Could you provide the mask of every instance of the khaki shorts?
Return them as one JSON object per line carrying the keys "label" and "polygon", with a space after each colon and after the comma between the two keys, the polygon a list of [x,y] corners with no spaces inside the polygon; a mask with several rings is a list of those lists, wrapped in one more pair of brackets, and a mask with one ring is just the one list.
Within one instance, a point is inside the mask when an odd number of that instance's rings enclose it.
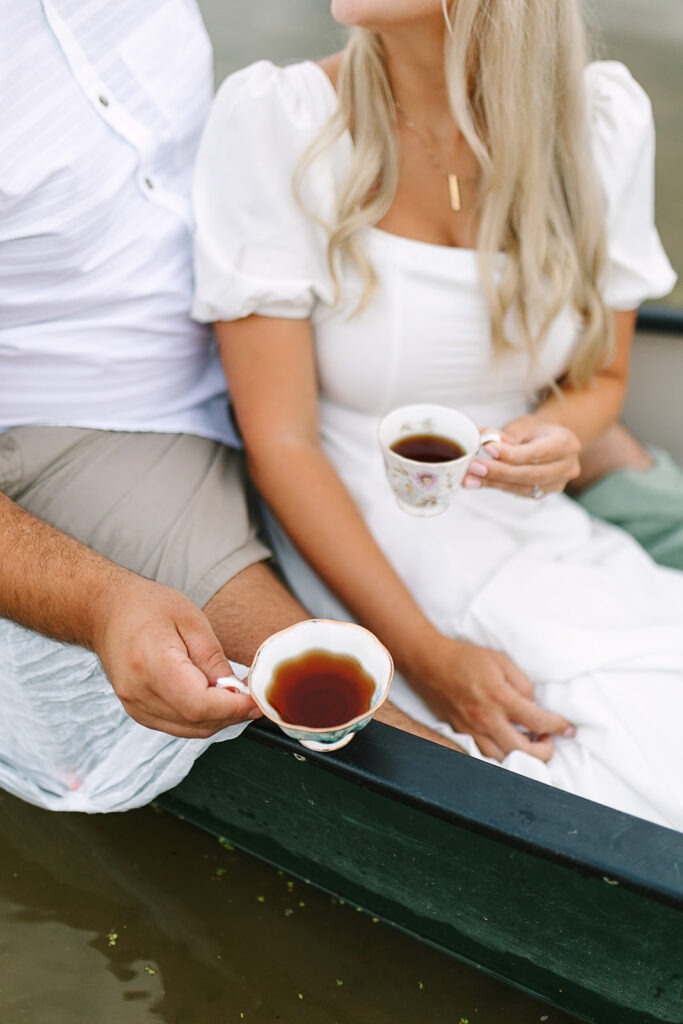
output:
{"label": "khaki shorts", "polygon": [[248,515],[242,455],[217,442],[191,435],[115,432],[67,427],[27,426],[0,433],[0,489],[12,500],[43,520],[128,569],[181,591],[201,608],[229,580],[251,564],[269,558],[270,552],[256,537]]}

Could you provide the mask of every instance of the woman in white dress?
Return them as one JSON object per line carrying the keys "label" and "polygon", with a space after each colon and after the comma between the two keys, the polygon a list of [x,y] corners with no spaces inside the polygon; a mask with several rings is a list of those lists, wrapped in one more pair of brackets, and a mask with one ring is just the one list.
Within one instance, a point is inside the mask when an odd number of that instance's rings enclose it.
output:
{"label": "woman in white dress", "polygon": [[[197,243],[195,316],[214,322],[254,481],[274,515],[273,536],[288,582],[312,614],[356,617],[386,642],[401,672],[391,697],[405,711],[451,737],[472,755],[669,826],[683,829],[683,575],[657,567],[629,536],[592,519],[561,492],[577,474],[579,452],[617,419],[626,387],[630,339],[639,302],[670,290],[674,277],[653,224],[653,130],[649,101],[623,65],[585,62],[578,4],[569,0],[333,0],[332,15],[354,29],[343,55],[281,69],[262,61],[229,77],[218,93],[200,148],[195,187]],[[416,401],[459,407],[482,427],[502,427],[506,440],[475,461],[448,513],[431,519],[412,518],[398,508],[384,474],[376,427],[387,410]]]}

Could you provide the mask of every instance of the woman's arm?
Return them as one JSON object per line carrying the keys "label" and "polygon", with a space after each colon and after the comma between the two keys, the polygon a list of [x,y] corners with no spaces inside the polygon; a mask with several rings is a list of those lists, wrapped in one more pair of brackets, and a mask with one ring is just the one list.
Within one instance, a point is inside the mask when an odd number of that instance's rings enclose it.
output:
{"label": "woman's arm", "polygon": [[465,487],[491,486],[528,496],[535,487],[545,492],[562,490],[580,474],[580,455],[582,448],[604,434],[618,419],[627,390],[631,345],[637,311],[614,312],[615,353],[611,363],[600,372],[589,386],[577,390],[563,383],[559,395],[553,394],[543,401],[532,414],[517,419],[503,426],[505,440],[493,447],[494,460],[474,460],[463,483]]}
{"label": "woman's arm", "polygon": [[[512,749],[525,749],[547,760],[553,748],[546,734],[565,731],[570,724],[533,704],[531,683],[502,655],[443,637],[429,622],[375,542],[348,491],[319,445],[316,371],[312,333],[309,321],[254,317],[216,325],[217,336],[253,480],[301,552],[357,618],[380,638],[391,652],[398,667],[435,711],[460,731],[474,734],[483,752],[499,758]],[[515,722],[546,738],[536,744],[516,729]]]}

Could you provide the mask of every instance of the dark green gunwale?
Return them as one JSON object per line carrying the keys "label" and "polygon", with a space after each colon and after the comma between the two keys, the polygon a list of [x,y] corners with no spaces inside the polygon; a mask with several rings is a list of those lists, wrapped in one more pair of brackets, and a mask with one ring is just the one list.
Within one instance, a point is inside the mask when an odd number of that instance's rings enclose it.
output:
{"label": "dark green gunwale", "polygon": [[425,941],[586,1020],[604,1024],[683,1024],[683,835],[521,777],[373,722],[343,751],[326,755],[307,752],[268,723],[253,725],[239,740],[213,746],[201,757],[186,780],[159,800],[162,806],[288,872],[367,909]]}

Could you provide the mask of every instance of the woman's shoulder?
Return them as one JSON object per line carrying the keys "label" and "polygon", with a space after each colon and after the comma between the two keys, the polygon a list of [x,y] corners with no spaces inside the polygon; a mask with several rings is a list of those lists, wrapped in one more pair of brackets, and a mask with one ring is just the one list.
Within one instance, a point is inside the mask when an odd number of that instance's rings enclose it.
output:
{"label": "woman's shoulder", "polygon": [[647,94],[625,65],[617,61],[597,61],[586,66],[585,78],[590,130],[595,149],[599,150],[616,146],[622,156],[629,152],[637,153],[653,134],[653,120],[651,104]]}
{"label": "woman's shoulder", "polygon": [[618,310],[635,309],[644,299],[664,296],[673,287],[675,276],[660,242],[654,223],[654,183],[655,137],[652,109],[647,94],[624,65],[612,60],[589,65],[586,71],[590,140],[594,163],[604,192],[609,262],[609,271],[603,287],[603,295],[609,307]]}
{"label": "woman's shoulder", "polygon": [[321,127],[333,114],[337,105],[336,93],[330,75],[321,64],[307,61],[281,66],[267,60],[261,60],[228,75],[219,88],[214,99],[213,116],[231,117],[236,113],[244,113],[254,127],[275,120],[295,128],[306,129]]}

